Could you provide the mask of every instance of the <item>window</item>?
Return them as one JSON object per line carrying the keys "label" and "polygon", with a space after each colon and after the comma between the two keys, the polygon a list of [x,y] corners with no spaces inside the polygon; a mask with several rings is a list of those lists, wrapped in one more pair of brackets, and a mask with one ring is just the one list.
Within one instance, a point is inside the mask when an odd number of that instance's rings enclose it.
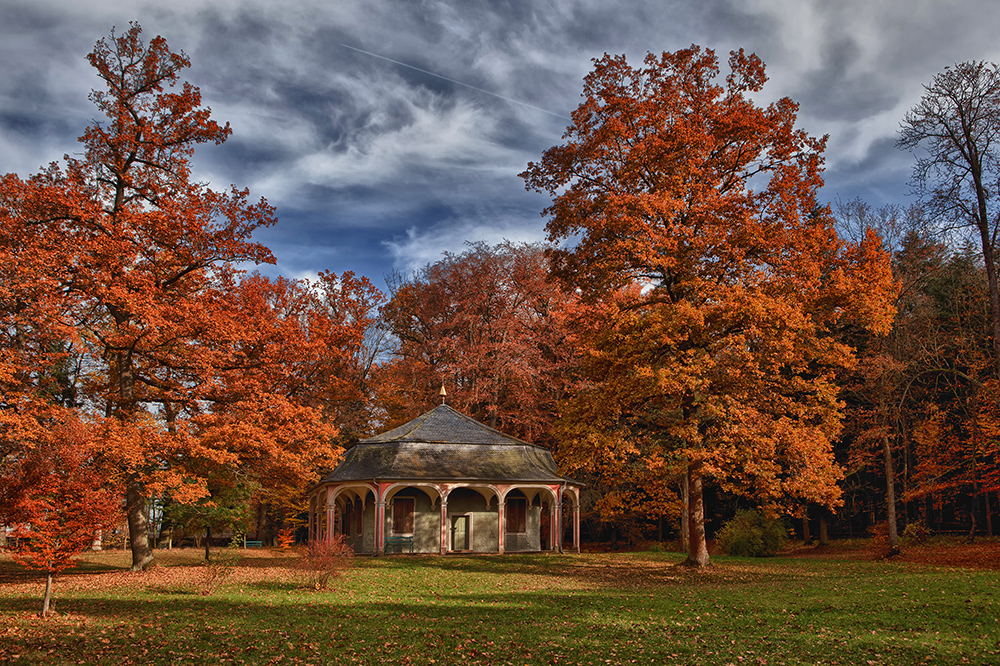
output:
{"label": "window", "polygon": [[527,506],[525,498],[510,498],[506,500],[506,507],[505,511],[506,525],[505,531],[508,533],[526,533],[526,512]]}
{"label": "window", "polygon": [[414,527],[414,498],[397,498],[393,500],[393,534],[412,534]]}

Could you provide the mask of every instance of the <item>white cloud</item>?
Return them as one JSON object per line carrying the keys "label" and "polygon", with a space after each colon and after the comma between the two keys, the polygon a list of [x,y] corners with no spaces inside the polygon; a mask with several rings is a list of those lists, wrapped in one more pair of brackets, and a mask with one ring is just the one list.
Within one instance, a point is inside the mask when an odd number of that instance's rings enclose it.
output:
{"label": "white cloud", "polygon": [[485,218],[481,214],[462,218],[462,224],[444,224],[422,229],[411,227],[407,229],[404,237],[384,241],[392,256],[393,267],[405,276],[429,264],[440,260],[445,252],[460,253],[467,249],[467,243],[483,241],[493,246],[504,241],[533,243],[546,240],[544,230],[540,222],[533,226],[521,218],[500,216]]}
{"label": "white cloud", "polygon": [[[296,248],[279,268],[288,275],[351,267],[316,262],[348,262],[357,255],[408,270],[438,259],[442,249],[461,252],[465,240],[540,240],[544,197],[529,198],[515,174],[559,139],[566,122],[503,99],[508,98],[564,115],[579,104],[582,79],[603,52],[624,53],[636,64],[647,51],[676,50],[694,42],[717,50],[722,60],[730,48],[742,46],[764,58],[770,77],[763,100],[789,95],[801,103],[800,125],[814,135],[829,133],[828,176],[846,197],[878,187],[889,193],[904,189],[911,158],[891,147],[900,119],[920,96],[922,84],[948,64],[959,60],[1000,58],[1000,17],[990,0],[837,0],[643,0],[621,5],[598,0],[496,3],[489,0],[303,0],[293,3],[253,0],[202,1],[6,0],[0,6],[0,60],[7,66],[0,78],[0,171],[33,172],[46,162],[79,149],[75,139],[96,112],[85,96],[97,82],[84,57],[97,39],[138,19],[147,37],[162,33],[173,49],[184,49],[194,61],[185,78],[200,87],[217,120],[231,121],[235,134],[225,146],[199,148],[194,158],[195,176],[221,188],[233,182],[278,205],[281,222],[269,233],[276,247]],[[393,63],[339,46],[343,43],[399,62]],[[364,253],[349,246],[365,242]]]}

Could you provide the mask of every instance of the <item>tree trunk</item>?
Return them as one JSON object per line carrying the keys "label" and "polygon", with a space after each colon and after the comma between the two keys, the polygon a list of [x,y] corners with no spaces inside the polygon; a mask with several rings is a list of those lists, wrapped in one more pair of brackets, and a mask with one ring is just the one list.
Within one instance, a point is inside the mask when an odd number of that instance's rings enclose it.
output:
{"label": "tree trunk", "polygon": [[687,559],[683,562],[683,566],[696,567],[701,568],[709,565],[709,557],[705,532],[705,517],[703,495],[703,485],[700,473],[700,463],[689,465],[688,470],[689,517],[688,524],[689,538]]}
{"label": "tree trunk", "polygon": [[682,552],[688,552],[690,542],[689,505],[690,498],[689,495],[689,479],[688,472],[686,469],[682,479],[682,500],[681,523],[680,535],[681,547]]}
{"label": "tree trunk", "polygon": [[967,540],[970,545],[974,542],[975,532],[977,528],[976,511],[976,501],[978,494],[978,484],[974,484],[973,491],[970,497],[969,509],[970,513],[970,529]]}
{"label": "tree trunk", "polygon": [[990,495],[988,492],[983,494],[985,516],[986,536],[991,537],[993,536],[993,532],[991,512],[990,501]]}
{"label": "tree trunk", "polygon": [[149,543],[148,528],[145,506],[145,498],[137,478],[133,475],[129,475],[127,482],[126,495],[126,508],[129,531],[130,546],[132,555],[132,571],[142,571],[153,565],[154,560]]}
{"label": "tree trunk", "polygon": [[828,523],[825,512],[820,516],[819,523],[819,543],[821,546],[825,546],[829,544]]}
{"label": "tree trunk", "polygon": [[206,529],[205,544],[205,558],[206,562],[210,560],[210,549],[211,529],[207,525]]}
{"label": "tree trunk", "polygon": [[44,594],[40,616],[42,617],[46,617],[49,611],[50,605],[53,576],[52,572],[48,570],[47,574]]}
{"label": "tree trunk", "polygon": [[[267,540],[265,537],[265,529],[267,522],[267,510],[266,506],[263,502],[259,502],[257,508],[257,518],[256,523],[255,538],[263,542]],[[271,545],[269,541],[267,545]]]}
{"label": "tree trunk", "polygon": [[900,553],[900,547],[897,529],[896,512],[896,503],[894,487],[894,475],[892,454],[888,436],[884,434],[882,438],[883,444],[883,450],[885,461],[885,469],[887,488],[886,494],[887,514],[889,548],[891,555],[896,555]]}
{"label": "tree trunk", "polygon": [[803,512],[802,523],[802,533],[804,545],[808,545],[812,540],[809,523],[808,507],[806,507]]}
{"label": "tree trunk", "polygon": [[[994,255],[993,244],[988,223],[985,225],[980,222],[981,243],[983,252],[984,265],[988,284],[993,341],[994,368],[996,378],[1000,379],[1000,286],[998,282],[997,267]],[[983,210],[980,214],[985,221],[985,208],[981,206]]]}

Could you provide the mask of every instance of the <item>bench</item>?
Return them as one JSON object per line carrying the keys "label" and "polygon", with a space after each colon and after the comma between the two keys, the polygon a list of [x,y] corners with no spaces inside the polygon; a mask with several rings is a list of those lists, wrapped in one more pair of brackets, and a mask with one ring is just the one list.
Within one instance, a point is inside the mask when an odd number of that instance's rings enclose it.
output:
{"label": "bench", "polygon": [[262,540],[244,540],[244,548],[253,548],[262,549]]}
{"label": "bench", "polygon": [[385,549],[388,550],[392,546],[399,546],[402,553],[402,547],[408,545],[410,553],[413,553],[413,536],[387,536],[385,539]]}

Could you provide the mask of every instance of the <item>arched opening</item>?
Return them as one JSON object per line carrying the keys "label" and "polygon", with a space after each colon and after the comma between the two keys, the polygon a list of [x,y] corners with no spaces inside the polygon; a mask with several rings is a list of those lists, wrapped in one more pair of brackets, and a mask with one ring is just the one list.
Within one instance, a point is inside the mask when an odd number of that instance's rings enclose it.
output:
{"label": "arched opening", "polygon": [[440,491],[435,486],[413,485],[401,485],[390,488],[385,494],[383,527],[384,541],[384,553],[411,552],[436,552],[440,550],[441,540],[440,519]]}
{"label": "arched opening", "polygon": [[578,488],[572,487],[567,487],[562,491],[560,506],[561,505],[559,545],[560,550],[568,551],[580,552],[580,517],[579,494]]}
{"label": "arched opening", "polygon": [[459,486],[450,490],[447,496],[447,505],[446,530],[448,541],[448,550],[456,552],[488,552],[497,550],[497,513],[496,492],[489,488]]}

